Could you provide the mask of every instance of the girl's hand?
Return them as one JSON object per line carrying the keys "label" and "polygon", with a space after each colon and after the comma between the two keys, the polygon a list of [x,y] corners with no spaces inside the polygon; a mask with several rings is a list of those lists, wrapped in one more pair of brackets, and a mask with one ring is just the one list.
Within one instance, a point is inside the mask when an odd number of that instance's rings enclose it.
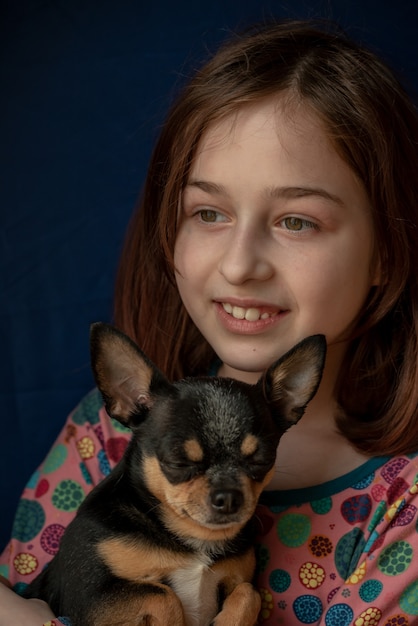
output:
{"label": "girl's hand", "polygon": [[9,626],[13,623],[13,626],[40,626],[55,617],[51,610],[44,601],[36,599],[24,599],[10,589],[10,585],[7,580],[1,577],[0,582],[0,626]]}

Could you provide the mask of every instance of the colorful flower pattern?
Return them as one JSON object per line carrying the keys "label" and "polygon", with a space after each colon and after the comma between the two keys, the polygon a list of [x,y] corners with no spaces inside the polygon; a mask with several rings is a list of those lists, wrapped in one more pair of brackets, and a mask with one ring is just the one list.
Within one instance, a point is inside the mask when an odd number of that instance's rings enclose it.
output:
{"label": "colorful flower pattern", "polygon": [[327,626],[405,626],[418,623],[418,570],[417,566],[418,538],[417,494],[418,478],[418,454],[403,457],[373,459],[346,476],[318,487],[285,492],[266,492],[258,509],[259,529],[257,545],[258,553],[258,582],[263,600],[260,624],[284,624],[288,626],[311,624]]}

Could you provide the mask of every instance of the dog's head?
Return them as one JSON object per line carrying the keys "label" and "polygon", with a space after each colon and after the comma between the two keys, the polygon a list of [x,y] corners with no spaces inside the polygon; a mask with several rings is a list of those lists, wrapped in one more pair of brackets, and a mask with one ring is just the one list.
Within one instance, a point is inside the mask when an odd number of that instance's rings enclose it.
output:
{"label": "dog's head", "polygon": [[149,489],[160,502],[165,524],[177,534],[201,540],[224,539],[234,535],[250,518],[254,512],[259,495],[272,476],[278,443],[283,433],[300,418],[319,385],[325,360],[326,342],[322,334],[309,337],[298,344],[268,369],[255,386],[226,378],[212,377],[189,378],[171,384],[164,376],[128,337],[108,324],[96,323],[91,327],[91,346],[92,366],[96,381],[104,399],[108,414],[133,430],[133,446],[139,453],[140,472]]}

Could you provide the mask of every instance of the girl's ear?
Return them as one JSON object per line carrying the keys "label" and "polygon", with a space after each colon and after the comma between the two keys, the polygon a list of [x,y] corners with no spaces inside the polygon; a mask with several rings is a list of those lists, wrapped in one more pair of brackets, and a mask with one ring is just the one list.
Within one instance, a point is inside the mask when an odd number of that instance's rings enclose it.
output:
{"label": "girl's ear", "polygon": [[326,355],[326,340],[324,335],[315,335],[306,338],[295,346],[268,369],[259,382],[262,386],[265,397],[272,411],[273,416],[281,427],[284,422],[288,426],[296,423],[302,416],[309,402],[315,394],[321,381]]}
{"label": "girl's ear", "polygon": [[126,426],[133,427],[145,419],[154,401],[155,395],[170,388],[170,383],[158,369],[134,343],[131,339],[112,326],[104,323],[99,322],[91,325],[90,332],[90,342],[91,364],[96,383],[103,397],[108,414],[122,423]]}

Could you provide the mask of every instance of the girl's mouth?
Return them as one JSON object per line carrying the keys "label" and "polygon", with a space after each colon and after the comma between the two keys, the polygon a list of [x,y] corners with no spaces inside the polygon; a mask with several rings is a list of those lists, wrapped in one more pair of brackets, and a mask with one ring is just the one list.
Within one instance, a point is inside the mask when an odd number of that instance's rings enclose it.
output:
{"label": "girl's mouth", "polygon": [[256,307],[252,307],[246,308],[238,306],[232,305],[227,302],[221,302],[222,306],[225,312],[233,317],[238,320],[244,320],[251,322],[255,322],[259,320],[265,320],[278,316],[279,311],[270,311],[260,309]]}
{"label": "girl's mouth", "polygon": [[248,306],[243,306],[227,301],[219,300],[214,302],[217,311],[219,323],[229,333],[241,335],[254,335],[262,334],[274,327],[289,313],[289,311],[272,305]]}

